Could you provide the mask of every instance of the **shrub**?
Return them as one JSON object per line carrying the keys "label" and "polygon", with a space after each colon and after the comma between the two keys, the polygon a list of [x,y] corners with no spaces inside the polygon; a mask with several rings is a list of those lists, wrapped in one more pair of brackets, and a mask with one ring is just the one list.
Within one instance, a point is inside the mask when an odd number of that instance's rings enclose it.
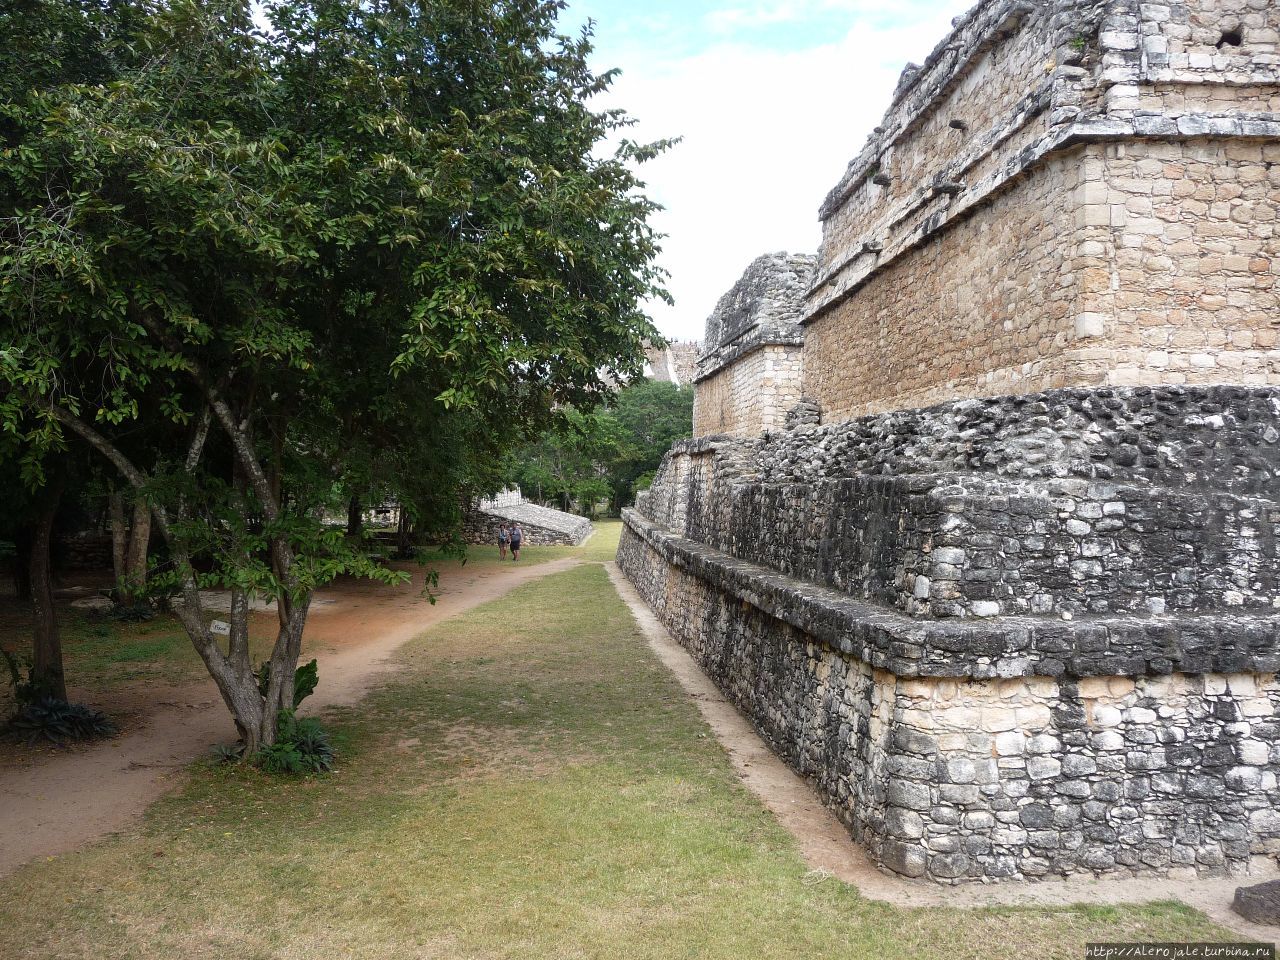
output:
{"label": "shrub", "polygon": [[131,602],[117,602],[108,615],[113,619],[120,622],[148,622],[156,616],[156,610],[147,600]]}
{"label": "shrub", "polygon": [[333,769],[334,751],[328,734],[315,718],[297,718],[293,710],[284,710],[279,713],[277,737],[273,744],[260,750],[254,760],[262,769],[273,773],[296,774],[329,772]]}
{"label": "shrub", "polygon": [[115,724],[102,713],[86,706],[51,697],[41,697],[22,705],[6,726],[5,733],[12,738],[25,738],[31,744],[42,738],[55,743],[95,739],[110,736],[117,732]]}
{"label": "shrub", "polygon": [[[317,660],[313,660],[295,670],[294,681],[293,707],[296,709],[304,700],[314,692],[318,683],[318,671]],[[270,660],[263,663],[257,672],[258,685],[260,694],[265,697],[267,693],[270,680]]]}
{"label": "shrub", "polygon": [[245,747],[243,741],[238,741],[232,744],[219,744],[214,747],[213,756],[216,761],[220,763],[230,763],[237,762],[243,759]]}

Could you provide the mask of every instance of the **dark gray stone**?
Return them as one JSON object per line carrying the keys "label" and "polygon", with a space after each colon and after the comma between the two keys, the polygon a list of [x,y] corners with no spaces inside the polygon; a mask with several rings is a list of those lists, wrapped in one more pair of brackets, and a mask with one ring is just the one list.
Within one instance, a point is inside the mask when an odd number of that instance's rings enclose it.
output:
{"label": "dark gray stone", "polygon": [[1254,923],[1276,926],[1280,924],[1280,879],[1237,888],[1234,897],[1232,907],[1235,912]]}

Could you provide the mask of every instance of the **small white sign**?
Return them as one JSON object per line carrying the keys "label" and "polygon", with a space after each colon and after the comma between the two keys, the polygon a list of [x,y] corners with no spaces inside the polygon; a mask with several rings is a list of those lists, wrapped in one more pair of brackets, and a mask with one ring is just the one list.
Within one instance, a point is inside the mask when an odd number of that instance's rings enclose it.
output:
{"label": "small white sign", "polygon": [[227,621],[215,620],[211,622],[210,630],[212,634],[222,636],[230,636],[230,625]]}

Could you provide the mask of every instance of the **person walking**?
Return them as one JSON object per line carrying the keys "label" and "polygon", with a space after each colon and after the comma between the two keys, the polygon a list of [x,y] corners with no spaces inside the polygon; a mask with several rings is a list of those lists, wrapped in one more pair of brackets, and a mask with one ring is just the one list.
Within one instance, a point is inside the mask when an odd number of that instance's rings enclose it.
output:
{"label": "person walking", "polygon": [[500,559],[505,561],[508,545],[510,538],[510,533],[507,525],[504,523],[500,525],[498,532],[498,544],[500,552]]}
{"label": "person walking", "polygon": [[522,529],[518,523],[513,524],[510,530],[510,543],[513,561],[518,561],[523,535]]}

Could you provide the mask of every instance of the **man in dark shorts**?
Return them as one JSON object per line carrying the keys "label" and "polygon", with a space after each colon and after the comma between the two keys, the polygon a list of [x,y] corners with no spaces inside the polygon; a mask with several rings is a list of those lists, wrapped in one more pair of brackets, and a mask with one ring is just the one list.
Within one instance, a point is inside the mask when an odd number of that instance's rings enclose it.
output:
{"label": "man in dark shorts", "polygon": [[510,544],[513,560],[518,561],[520,548],[522,543],[523,533],[519,523],[514,523],[510,530]]}

